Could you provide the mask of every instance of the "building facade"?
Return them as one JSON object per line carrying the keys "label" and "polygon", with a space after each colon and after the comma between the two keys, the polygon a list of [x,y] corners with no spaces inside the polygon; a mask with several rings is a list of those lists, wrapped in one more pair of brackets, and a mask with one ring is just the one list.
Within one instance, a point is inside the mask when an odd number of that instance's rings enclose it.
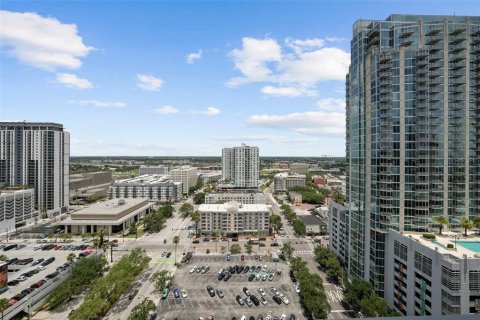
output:
{"label": "building facade", "polygon": [[16,227],[24,225],[28,222],[33,222],[34,218],[38,217],[39,213],[38,211],[34,209],[34,189],[28,189],[21,190],[17,189],[8,189],[6,190],[2,190],[0,194],[0,233],[4,233],[15,229]]}
{"label": "building facade", "polygon": [[259,151],[258,147],[249,146],[242,144],[243,145],[231,148],[224,148],[222,151],[222,179],[229,182],[237,188],[252,189],[257,189],[259,181]]}
{"label": "building facade", "polygon": [[144,175],[134,178],[115,181],[110,187],[108,193],[108,199],[121,198],[147,198],[152,201],[161,202],[175,202],[181,200],[183,193],[183,182],[174,182],[170,180],[169,176],[163,175]]}
{"label": "building facade", "polygon": [[346,80],[346,152],[349,169],[347,180],[347,198],[349,203],[350,243],[349,272],[371,282],[376,292],[383,296],[385,281],[385,245],[388,227],[400,231],[427,231],[432,216],[446,216],[454,228],[461,219],[480,215],[480,106],[480,78],[480,17],[393,15],[382,21],[359,20],[354,25],[351,46],[351,64]]}
{"label": "building facade", "polygon": [[279,173],[274,176],[274,191],[277,192],[285,192],[289,190],[289,188],[291,188],[297,186],[305,186],[306,175],[287,173]]}
{"label": "building facade", "polygon": [[[387,236],[385,268],[390,271],[386,273],[385,286],[385,298],[390,305],[403,315],[421,316],[426,315],[436,316],[445,315],[459,315],[474,314],[480,312],[480,252],[468,249],[470,244],[479,243],[480,238],[473,238],[466,241],[457,241],[448,237],[437,237],[436,241],[425,239],[422,234],[405,232],[401,233],[390,229]],[[450,243],[452,249],[447,248]]]}
{"label": "building facade", "polygon": [[293,174],[305,175],[308,173],[309,165],[308,163],[290,163],[289,166],[290,172],[295,173]]}
{"label": "building facade", "polygon": [[87,198],[91,196],[106,196],[110,186],[112,182],[112,175],[111,171],[105,171],[101,172],[96,172],[77,174],[70,175],[69,185],[70,195],[70,199],[73,200],[79,198]]}
{"label": "building facade", "polygon": [[188,166],[184,166],[179,168],[174,169],[169,172],[170,179],[175,182],[181,182],[183,185],[183,194],[188,194],[190,189],[190,188],[194,187],[197,183],[198,176],[197,175],[197,168],[192,167]]}
{"label": "building facade", "polygon": [[139,175],[163,175],[168,174],[168,167],[164,166],[145,166],[143,165],[139,167]]}
{"label": "building facade", "polygon": [[349,224],[350,220],[348,216],[349,212],[346,207],[339,204],[334,201],[331,201],[328,208],[328,220],[329,244],[328,244],[330,251],[334,252],[337,256],[344,266],[348,266],[349,256]]}
{"label": "building facade", "polygon": [[242,204],[266,204],[267,200],[265,194],[261,193],[213,193],[209,194],[206,194],[205,199],[205,204],[215,204],[220,202],[224,203],[229,202],[234,202],[232,201],[238,202]]}
{"label": "building facade", "polygon": [[297,215],[298,219],[303,222],[306,228],[306,233],[310,235],[320,235],[318,234],[324,235],[328,233],[328,224],[324,221],[316,216],[312,215]]}
{"label": "building facade", "polygon": [[27,185],[33,188],[35,193],[35,205],[41,213],[45,211],[51,214],[64,213],[68,211],[69,199],[69,170],[70,142],[69,133],[64,130],[62,124],[52,123],[14,122],[0,122],[0,184],[6,186]]}
{"label": "building facade", "polygon": [[256,232],[268,234],[269,230],[269,215],[270,211],[268,206],[264,204],[250,204],[244,205],[237,202],[228,202],[230,203],[218,204],[201,204],[198,209],[201,219],[199,226],[199,230],[202,234],[215,232],[235,235]]}

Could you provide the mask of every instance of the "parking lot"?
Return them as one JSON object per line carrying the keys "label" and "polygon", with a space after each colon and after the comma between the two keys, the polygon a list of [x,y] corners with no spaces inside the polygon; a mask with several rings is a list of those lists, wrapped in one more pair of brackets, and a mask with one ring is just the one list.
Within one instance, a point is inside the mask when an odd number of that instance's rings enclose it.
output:
{"label": "parking lot", "polygon": [[[39,244],[33,241],[29,242],[14,242],[15,244],[26,246],[17,250],[16,248],[6,251],[0,250],[0,254],[5,255],[9,261],[16,258],[20,260],[31,258],[34,260],[24,265],[19,265],[14,262],[9,264],[8,281],[10,283],[7,290],[0,294],[0,298],[5,298],[10,299],[14,296],[19,294],[23,291],[30,288],[34,284],[47,277],[47,275],[51,274],[57,271],[57,268],[67,262],[67,257],[69,253],[73,252],[78,256],[81,250],[72,251],[68,250],[56,250],[54,249],[42,251],[41,249],[34,250],[34,248],[44,244]],[[28,277],[23,277],[26,279],[18,282],[18,284],[12,284],[12,280],[20,280],[22,275],[29,271],[38,268],[41,270]],[[44,259],[44,261],[52,257],[56,259],[48,265],[44,266],[40,263],[33,266],[32,264],[39,259]],[[12,242],[7,243],[5,242],[0,244],[1,245],[10,245]],[[57,243],[63,245],[69,245],[71,244]]]}
{"label": "parking lot", "polygon": [[[277,262],[255,260],[253,256],[245,256],[245,261],[241,261],[240,256],[232,256],[231,261],[227,261],[225,255],[217,255],[213,256],[207,255],[200,256],[194,255],[190,263],[177,269],[171,291],[166,299],[161,299],[157,311],[160,319],[197,319],[202,316],[205,320],[210,314],[215,319],[230,319],[234,317],[239,319],[244,315],[248,317],[253,316],[257,318],[260,313],[264,319],[267,315],[280,317],[284,314],[289,318],[292,313],[299,319],[304,319],[295,288],[288,275],[289,269],[285,262]],[[250,282],[248,278],[252,273],[248,272],[234,273],[228,281],[218,280],[218,269],[236,265],[251,266],[259,267],[268,266],[268,274],[275,273],[273,280],[254,280]],[[258,291],[259,287],[263,289],[265,294],[266,305],[260,303],[257,307],[253,304],[250,308],[246,303],[242,307],[236,300],[236,296],[240,295],[244,300],[247,296],[242,290],[245,287],[260,300],[261,295]],[[273,299],[272,286],[287,297],[289,301],[288,305],[282,302],[279,306]],[[189,273],[193,266],[201,267],[209,265],[210,269],[205,273]],[[223,292],[224,297],[220,298],[217,293],[212,298],[207,291],[208,285]],[[174,287],[187,292],[187,298],[175,298],[173,292]],[[278,269],[281,274],[276,274]]]}

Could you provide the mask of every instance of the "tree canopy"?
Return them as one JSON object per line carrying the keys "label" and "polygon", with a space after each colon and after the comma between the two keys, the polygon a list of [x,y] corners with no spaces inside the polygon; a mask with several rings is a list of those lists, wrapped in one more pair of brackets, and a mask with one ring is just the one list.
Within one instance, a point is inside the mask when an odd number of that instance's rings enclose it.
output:
{"label": "tree canopy", "polygon": [[200,193],[195,194],[193,198],[194,203],[198,205],[206,203],[205,202],[205,193],[200,192]]}
{"label": "tree canopy", "polygon": [[151,311],[155,311],[155,303],[151,300],[147,298],[144,298],[144,300],[133,308],[130,315],[129,314],[128,320],[147,320],[148,315]]}

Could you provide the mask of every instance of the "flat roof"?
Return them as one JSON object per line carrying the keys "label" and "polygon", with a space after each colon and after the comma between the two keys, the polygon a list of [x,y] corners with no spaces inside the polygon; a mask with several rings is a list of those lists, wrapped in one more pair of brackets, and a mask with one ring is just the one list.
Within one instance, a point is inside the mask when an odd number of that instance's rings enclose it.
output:
{"label": "flat roof", "polygon": [[83,215],[101,214],[104,215],[115,215],[120,213],[130,208],[150,200],[147,198],[120,198],[116,199],[113,199],[96,203],[86,208],[80,210],[73,213],[72,214],[80,216]]}
{"label": "flat roof", "polygon": [[297,218],[303,222],[304,222],[305,225],[312,225],[325,224],[322,220],[315,216],[311,215],[297,215]]}
{"label": "flat roof", "polygon": [[[480,247],[480,236],[471,234],[465,238],[463,233],[459,233],[444,231],[441,235],[435,234],[436,238],[432,241],[423,237],[423,233],[409,232],[405,232],[401,233],[403,236],[415,239],[416,240],[423,245],[433,250],[437,250],[440,254],[447,254],[456,257],[460,259],[465,255],[470,258],[480,258],[480,253],[473,250],[460,245],[468,242],[479,243]],[[457,249],[447,249],[447,244],[451,244]]]}
{"label": "flat roof", "polygon": [[205,212],[217,212],[228,211],[229,208],[232,207],[239,212],[269,212],[269,206],[265,204],[241,204],[237,202],[233,201],[234,202],[230,202],[222,204],[203,204],[199,206],[198,210]]}

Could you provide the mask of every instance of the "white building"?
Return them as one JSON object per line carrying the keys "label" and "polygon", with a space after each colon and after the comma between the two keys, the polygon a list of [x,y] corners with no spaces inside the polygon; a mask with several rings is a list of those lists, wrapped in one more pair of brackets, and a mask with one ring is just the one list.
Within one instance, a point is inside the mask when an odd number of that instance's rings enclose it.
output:
{"label": "white building", "polygon": [[33,222],[34,217],[38,217],[38,211],[34,209],[34,189],[26,189],[22,190],[18,189],[7,189],[1,191],[0,196],[0,233],[7,232],[13,230],[18,226],[24,225],[28,222]]}
{"label": "white building", "polygon": [[64,213],[68,211],[69,199],[69,166],[70,144],[69,133],[63,130],[63,125],[55,123],[13,122],[0,122],[0,185],[12,186],[19,185],[27,185],[33,187],[35,194],[35,204],[40,211],[47,210],[49,214]]}
{"label": "white building", "polygon": [[182,182],[183,184],[183,194],[188,194],[191,187],[194,187],[197,183],[197,168],[192,167],[188,166],[184,166],[174,169],[169,172],[170,178],[172,181],[177,182]]}
{"label": "white building", "polygon": [[329,205],[328,210],[329,249],[336,254],[342,263],[346,266],[348,266],[349,248],[349,219],[348,212],[347,208],[337,203],[332,200]]}
{"label": "white building", "polygon": [[422,315],[438,316],[443,315],[461,315],[472,314],[480,312],[480,237],[460,241],[450,236],[437,236],[434,242],[423,237],[422,233],[399,232],[389,229],[386,238],[385,255],[385,298],[390,306],[402,314],[407,316]]}
{"label": "white building", "polygon": [[199,171],[198,174],[198,179],[202,182],[200,183],[205,184],[212,181],[218,181],[222,179],[222,172],[220,171]]}
{"label": "white building", "polygon": [[139,175],[163,175],[168,174],[168,167],[164,166],[149,166],[143,165],[139,167]]}
{"label": "white building", "polygon": [[306,175],[295,174],[283,172],[284,173],[279,173],[274,176],[274,188],[275,192],[284,192],[288,191],[289,188],[297,186],[305,186]]}
{"label": "white building", "polygon": [[206,194],[205,199],[205,204],[215,204],[221,202],[225,203],[234,201],[238,202],[242,204],[267,204],[266,196],[262,193],[212,193],[210,194]]}
{"label": "white building", "polygon": [[131,225],[136,223],[143,217],[150,212],[154,204],[146,198],[137,198],[135,199],[116,199],[100,202],[75,212],[72,212],[67,219],[55,223],[52,225],[64,227],[65,233],[78,233],[82,234],[89,233],[96,233],[105,230],[106,234],[110,235],[122,232],[128,229]]}
{"label": "white building", "polygon": [[292,163],[288,165],[291,173],[305,175],[308,173],[309,165],[308,163]]}
{"label": "white building", "polygon": [[229,234],[241,234],[251,232],[269,233],[269,215],[270,211],[268,206],[264,204],[250,204],[244,205],[237,202],[231,202],[223,204],[201,204],[198,209],[201,217],[199,228],[201,233],[222,232]]}
{"label": "white building", "polygon": [[253,147],[242,144],[243,145],[231,148],[224,148],[222,151],[222,179],[231,183],[235,188],[254,189],[258,189],[259,179],[259,151],[258,147]]}
{"label": "white building", "polygon": [[173,202],[178,201],[182,198],[183,190],[183,182],[175,182],[171,181],[168,175],[143,175],[136,178],[119,180],[115,181],[110,187],[108,194],[108,199],[119,198],[147,198],[152,201],[165,202]]}

